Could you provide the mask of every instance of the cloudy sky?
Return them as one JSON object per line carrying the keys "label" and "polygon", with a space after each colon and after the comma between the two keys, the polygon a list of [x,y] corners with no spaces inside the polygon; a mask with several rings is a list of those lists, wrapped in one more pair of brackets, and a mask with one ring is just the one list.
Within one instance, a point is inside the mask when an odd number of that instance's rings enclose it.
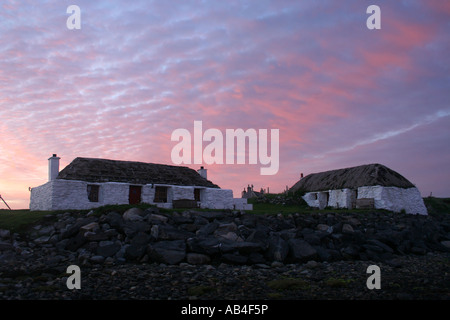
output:
{"label": "cloudy sky", "polygon": [[[292,185],[304,174],[371,163],[381,163],[399,172],[416,185],[423,195],[450,196],[450,1],[430,0],[381,1],[269,0],[190,1],[186,0],[98,1],[73,0],[23,1],[3,0],[0,7],[0,193],[13,209],[28,208],[30,188],[47,182],[47,159],[55,152],[61,157],[61,169],[78,156],[172,164],[171,151],[177,142],[171,141],[171,133],[179,127],[192,132],[195,120],[203,121],[203,129],[216,128],[225,134],[226,129],[279,129],[279,172],[274,175],[260,175],[261,164],[208,165],[208,178],[223,188],[233,189],[236,197],[249,184],[279,192]],[[381,30],[368,30],[366,7],[376,3],[381,9]],[[81,10],[81,30],[69,30],[66,25],[68,5],[77,4]],[[199,164],[187,165],[197,170]]]}

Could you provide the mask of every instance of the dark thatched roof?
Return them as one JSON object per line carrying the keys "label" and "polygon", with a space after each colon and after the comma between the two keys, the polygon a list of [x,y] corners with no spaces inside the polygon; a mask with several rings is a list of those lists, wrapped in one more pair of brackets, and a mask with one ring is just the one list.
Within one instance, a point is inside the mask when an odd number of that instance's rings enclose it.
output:
{"label": "dark thatched roof", "polygon": [[128,161],[109,160],[105,159],[83,158],[78,157],[74,160],[58,174],[57,179],[76,180],[92,182],[119,182],[135,184],[163,184],[193,186],[198,186],[216,188],[220,188],[208,180],[204,179],[197,171],[187,167],[148,163]]}
{"label": "dark thatched roof", "polygon": [[360,166],[311,174],[307,175],[296,183],[290,190],[291,191],[301,190],[307,192],[309,192],[342,189],[346,188],[353,189],[364,186],[373,186],[377,185],[389,187],[410,188],[415,186],[411,182],[398,173],[381,164],[370,164]]}

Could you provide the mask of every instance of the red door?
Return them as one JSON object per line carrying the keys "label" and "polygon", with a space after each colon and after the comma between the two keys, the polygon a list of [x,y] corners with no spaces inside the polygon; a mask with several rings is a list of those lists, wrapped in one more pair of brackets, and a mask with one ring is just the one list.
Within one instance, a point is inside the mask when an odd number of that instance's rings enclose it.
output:
{"label": "red door", "polygon": [[141,186],[130,186],[129,193],[129,204],[137,204],[141,202]]}

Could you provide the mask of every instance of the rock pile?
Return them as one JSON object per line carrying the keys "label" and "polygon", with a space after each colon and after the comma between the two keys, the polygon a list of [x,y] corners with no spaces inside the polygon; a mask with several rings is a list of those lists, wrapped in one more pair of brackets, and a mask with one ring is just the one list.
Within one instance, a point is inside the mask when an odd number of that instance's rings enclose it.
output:
{"label": "rock pile", "polygon": [[38,225],[34,226],[27,235],[12,234],[7,230],[0,230],[0,259],[5,260],[13,255],[25,258],[35,251],[45,249],[47,263],[56,263],[61,260],[69,260],[81,265],[136,263],[155,262],[172,265],[187,263],[192,265],[215,264],[255,265],[262,267],[279,263],[305,263],[309,261],[368,260],[394,263],[397,255],[424,255],[429,252],[450,252],[450,218],[446,215],[436,217],[377,212],[360,214],[344,212],[283,215],[258,215],[240,212],[220,212],[188,211],[177,213],[164,213],[155,208],[146,209],[132,208],[122,214],[112,211],[98,216],[91,212],[86,215],[79,213],[64,213],[48,216]]}

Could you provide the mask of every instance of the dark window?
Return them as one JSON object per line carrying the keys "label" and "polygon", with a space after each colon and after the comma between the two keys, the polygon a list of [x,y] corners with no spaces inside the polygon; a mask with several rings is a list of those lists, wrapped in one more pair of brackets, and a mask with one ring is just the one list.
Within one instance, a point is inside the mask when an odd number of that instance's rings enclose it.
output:
{"label": "dark window", "polygon": [[156,186],[155,189],[155,193],[154,202],[162,202],[166,203],[167,201],[167,193],[168,187]]}
{"label": "dark window", "polygon": [[194,200],[197,201],[201,201],[200,196],[201,189],[199,189],[195,188],[194,191]]}
{"label": "dark window", "polygon": [[87,185],[87,192],[88,198],[90,202],[98,202],[99,200],[99,185]]}

